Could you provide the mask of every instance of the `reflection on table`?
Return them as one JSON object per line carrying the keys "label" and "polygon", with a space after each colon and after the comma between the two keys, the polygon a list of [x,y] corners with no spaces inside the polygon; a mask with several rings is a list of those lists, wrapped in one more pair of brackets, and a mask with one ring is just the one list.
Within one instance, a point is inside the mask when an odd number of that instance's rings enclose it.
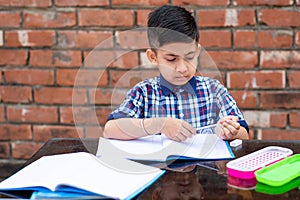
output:
{"label": "reflection on table", "polygon": [[[292,189],[281,194],[273,195],[274,193],[270,194],[261,190],[256,190],[256,184],[255,180],[239,180],[227,176],[226,164],[228,161],[195,162],[184,162],[162,163],[147,163],[163,169],[167,169],[167,172],[157,181],[135,198],[138,199],[221,199],[262,199],[266,200],[279,199],[299,199],[300,195],[300,191],[297,187]],[[95,153],[98,147],[98,139],[89,139],[85,140],[75,139],[51,139],[34,155],[23,165],[25,166],[43,156],[48,155],[76,152],[82,152],[80,151]],[[237,148],[232,149],[236,157],[240,157],[268,146],[280,146],[289,148],[293,150],[294,154],[300,153],[300,141],[274,141],[250,140],[248,141],[243,141],[243,144]],[[300,180],[296,180],[296,185]],[[275,188],[269,188],[270,191]]]}

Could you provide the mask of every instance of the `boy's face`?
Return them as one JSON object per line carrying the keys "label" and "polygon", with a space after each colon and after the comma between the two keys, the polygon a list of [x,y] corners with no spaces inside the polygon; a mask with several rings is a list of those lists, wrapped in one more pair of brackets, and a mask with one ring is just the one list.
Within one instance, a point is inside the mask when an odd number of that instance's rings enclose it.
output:
{"label": "boy's face", "polygon": [[154,52],[152,50],[148,49],[146,53],[149,60],[153,64],[157,66],[162,76],[170,83],[174,85],[183,85],[187,83],[194,75],[196,71],[198,57],[199,55],[200,49],[195,42],[187,43],[179,42],[181,43],[173,43],[167,44],[162,46]]}

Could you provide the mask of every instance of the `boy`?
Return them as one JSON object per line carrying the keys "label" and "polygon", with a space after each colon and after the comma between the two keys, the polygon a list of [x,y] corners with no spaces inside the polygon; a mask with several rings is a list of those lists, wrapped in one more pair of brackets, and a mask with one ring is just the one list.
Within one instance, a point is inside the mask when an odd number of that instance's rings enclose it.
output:
{"label": "boy", "polygon": [[167,5],[158,8],[149,14],[148,25],[148,38],[151,49],[147,49],[146,54],[150,62],[158,68],[160,72],[160,76],[142,81],[132,88],[121,105],[111,113],[104,128],[103,135],[108,138],[123,139],[128,140],[159,133],[163,133],[168,137],[176,141],[183,141],[197,133],[195,129],[205,126],[217,123],[216,130],[216,134],[223,139],[248,139],[248,126],[241,112],[225,87],[216,80],[200,76],[194,76],[196,71],[198,57],[200,53],[199,36],[198,28],[194,18],[191,13],[181,7]]}

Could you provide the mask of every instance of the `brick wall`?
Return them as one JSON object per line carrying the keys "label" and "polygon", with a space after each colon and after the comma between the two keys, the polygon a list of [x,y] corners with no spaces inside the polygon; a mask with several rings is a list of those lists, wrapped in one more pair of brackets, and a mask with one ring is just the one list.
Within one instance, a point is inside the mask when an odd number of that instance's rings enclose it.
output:
{"label": "brick wall", "polygon": [[[294,0],[163,0],[158,1],[130,0],[26,0],[22,1],[12,0],[0,0],[0,124],[0,160],[5,161],[18,161],[27,159],[51,137],[94,137],[99,135],[107,117],[113,106],[119,103],[130,85],[140,78],[144,78],[158,74],[157,70],[148,65],[145,60],[144,50],[146,46],[143,32],[135,31],[128,36],[125,30],[146,26],[147,15],[154,7],[167,4],[181,5],[192,11],[200,28],[200,42],[214,61],[219,70],[220,78],[233,94],[251,127],[251,134],[254,138],[265,139],[300,139],[300,30],[300,0]],[[202,63],[200,70],[215,76],[216,71]],[[118,59],[106,66],[105,62],[117,56],[113,49],[117,49]],[[76,98],[72,99],[73,87],[76,83]],[[101,45],[97,50],[91,51],[100,43]],[[77,77],[79,69],[82,76]],[[95,105],[95,109],[91,109],[91,105]]]}

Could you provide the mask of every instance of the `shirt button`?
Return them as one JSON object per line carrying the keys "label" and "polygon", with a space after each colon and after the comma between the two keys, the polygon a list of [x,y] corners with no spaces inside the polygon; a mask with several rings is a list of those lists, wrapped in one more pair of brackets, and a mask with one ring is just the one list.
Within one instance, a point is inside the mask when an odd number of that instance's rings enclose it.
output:
{"label": "shirt button", "polygon": [[185,116],[184,115],[183,113],[179,113],[181,114],[179,115],[181,118]]}

